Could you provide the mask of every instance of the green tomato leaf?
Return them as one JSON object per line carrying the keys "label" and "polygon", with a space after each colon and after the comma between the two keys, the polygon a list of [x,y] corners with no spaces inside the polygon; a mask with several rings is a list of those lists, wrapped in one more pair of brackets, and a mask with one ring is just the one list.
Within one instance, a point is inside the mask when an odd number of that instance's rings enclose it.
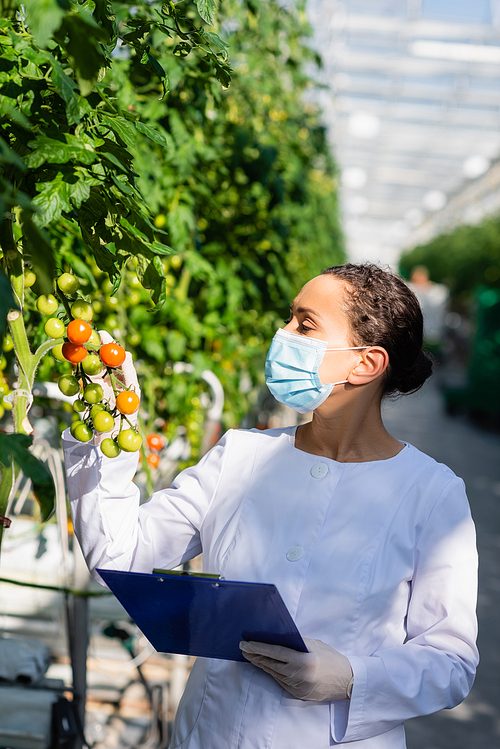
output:
{"label": "green tomato leaf", "polygon": [[138,256],[137,275],[145,289],[150,289],[152,299],[158,307],[162,306],[165,301],[166,295],[166,288],[163,265],[160,257],[156,256],[153,259],[149,260],[143,256]]}
{"label": "green tomato leaf", "polygon": [[100,71],[108,66],[108,60],[103,46],[100,45],[100,41],[105,41],[108,36],[87,13],[80,13],[76,15],[67,15],[64,19],[61,31],[67,38],[65,46],[74,66],[77,80],[80,87],[81,96],[87,96],[92,92],[95,82],[99,77]]}
{"label": "green tomato leaf", "polygon": [[99,268],[108,274],[111,280],[115,279],[120,277],[119,269],[116,263],[114,256],[106,246],[93,246],[93,254]]}
{"label": "green tomato leaf", "polygon": [[196,5],[199,13],[202,19],[208,24],[213,25],[215,20],[215,15],[216,7],[215,0],[195,0]]}
{"label": "green tomato leaf", "polygon": [[32,441],[32,437],[22,434],[5,434],[0,432],[0,463],[5,467],[9,466],[12,458],[26,476],[32,480],[33,490],[41,509],[41,515],[44,522],[50,518],[55,506],[55,488],[53,479],[51,474],[43,463],[29,451]]}
{"label": "green tomato leaf", "polygon": [[27,252],[35,273],[36,273],[38,286],[42,294],[50,294],[53,290],[53,280],[56,275],[56,267],[54,259],[52,246],[46,232],[35,224],[30,213],[23,209],[21,214],[21,218],[24,240]]}
{"label": "green tomato leaf", "polygon": [[40,47],[46,47],[53,33],[58,29],[65,14],[65,10],[69,10],[70,6],[67,1],[49,0],[24,0],[23,7],[25,8],[27,25],[35,38]]}
{"label": "green tomato leaf", "polygon": [[102,123],[114,132],[123,142],[127,146],[131,148],[135,148],[136,134],[134,126],[123,117],[117,116],[112,117],[101,113],[99,117]]}
{"label": "green tomato leaf", "polygon": [[209,43],[222,51],[227,51],[231,46],[224,41],[216,34],[212,32],[207,31],[203,31],[204,36],[208,39]]}
{"label": "green tomato leaf", "polygon": [[90,195],[90,186],[82,179],[78,179],[73,175],[66,173],[58,172],[55,178],[49,182],[37,184],[38,196],[34,199],[34,203],[41,212],[33,218],[35,224],[41,227],[47,225],[60,216],[62,212],[70,212],[75,208],[79,208],[82,202],[88,199]]}
{"label": "green tomato leaf", "polygon": [[88,165],[94,162],[97,157],[91,146],[82,144],[78,137],[65,132],[57,138],[50,137],[46,135],[40,135],[34,140],[29,142],[28,146],[35,149],[24,157],[24,161],[28,169],[35,169],[46,163],[51,163],[64,164],[70,160],[74,160],[82,164]]}
{"label": "green tomato leaf", "polygon": [[147,136],[149,139],[158,144],[165,147],[168,147],[168,143],[164,135],[154,128],[139,121],[135,123],[136,129],[140,132]]}
{"label": "green tomato leaf", "polygon": [[6,143],[1,137],[0,140],[0,162],[6,164],[13,164],[24,173],[26,170],[26,166],[24,162]]}
{"label": "green tomato leaf", "polygon": [[8,311],[12,309],[18,309],[18,306],[14,297],[9,280],[5,274],[0,269],[0,357],[2,354],[3,342],[3,338],[5,334],[7,315]]}
{"label": "green tomato leaf", "polygon": [[225,88],[229,87],[232,79],[231,76],[231,69],[229,65],[220,63],[214,56],[213,62],[215,69],[215,74],[218,80]]}
{"label": "green tomato leaf", "polygon": [[60,63],[54,57],[52,60],[52,69],[51,78],[59,94],[66,104],[66,114],[69,125],[76,124],[80,121],[80,105],[75,90],[77,87],[76,83],[65,73]]}

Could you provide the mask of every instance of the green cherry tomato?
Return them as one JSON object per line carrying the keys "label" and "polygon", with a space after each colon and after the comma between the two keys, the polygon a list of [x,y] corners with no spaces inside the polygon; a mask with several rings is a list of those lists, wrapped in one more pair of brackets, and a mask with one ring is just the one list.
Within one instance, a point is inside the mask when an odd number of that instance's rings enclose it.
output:
{"label": "green cherry tomato", "polygon": [[51,349],[51,353],[54,359],[61,362],[65,362],[67,360],[66,359],[63,354],[62,351],[63,344],[61,343],[55,346]]}
{"label": "green cherry tomato", "polygon": [[64,395],[68,396],[72,396],[77,394],[80,390],[80,386],[78,380],[72,375],[66,374],[61,377],[58,382],[59,389]]}
{"label": "green cherry tomato", "polygon": [[102,399],[104,394],[102,386],[97,383],[91,383],[85,387],[84,392],[84,398],[86,402],[92,405],[99,403]]}
{"label": "green cherry tomato", "polygon": [[98,347],[102,346],[100,337],[97,331],[96,330],[92,330],[91,336],[87,342],[87,344],[91,344]]}
{"label": "green cherry tomato", "polygon": [[121,450],[116,441],[110,438],[105,438],[102,442],[100,446],[101,451],[106,457],[111,458],[115,458],[120,454]]}
{"label": "green cherry tomato", "polygon": [[5,357],[5,356],[2,355],[0,358],[0,370],[5,370],[7,366],[7,361]]}
{"label": "green cherry tomato", "polygon": [[139,450],[141,446],[142,442],[142,436],[132,429],[125,429],[118,434],[117,441],[118,444],[121,449],[127,452],[135,452]]}
{"label": "green cherry tomato", "polygon": [[128,342],[131,347],[135,347],[139,345],[141,341],[141,335],[138,333],[133,333],[128,336]]}
{"label": "green cherry tomato", "polygon": [[84,413],[87,408],[87,404],[83,401],[79,399],[78,399],[74,401],[73,406],[72,406],[74,411],[79,414]]}
{"label": "green cherry tomato", "polygon": [[63,323],[57,318],[51,317],[46,322],[44,326],[44,330],[47,335],[55,339],[63,337],[65,332],[65,327]]}
{"label": "green cherry tomato", "polygon": [[83,300],[79,299],[72,304],[71,308],[71,312],[72,316],[76,319],[81,319],[87,322],[91,322],[93,318],[94,311],[91,305]]}
{"label": "green cherry tomato", "polygon": [[90,411],[90,415],[92,419],[94,419],[97,413],[104,410],[104,406],[100,403],[96,403],[98,404],[93,405]]}
{"label": "green cherry tomato", "polygon": [[7,352],[11,351],[14,347],[13,341],[10,335],[9,334],[5,336],[3,343],[3,352]]}
{"label": "green cherry tomato", "polygon": [[24,284],[25,288],[30,288],[33,286],[36,281],[36,276],[34,272],[30,270],[26,270],[24,274]]}
{"label": "green cherry tomato", "polygon": [[73,275],[69,273],[63,273],[57,280],[57,284],[59,288],[62,292],[67,294],[71,294],[77,291],[80,285],[78,279]]}
{"label": "green cherry tomato", "polygon": [[108,411],[102,410],[98,412],[93,420],[93,425],[95,430],[99,432],[107,432],[114,428],[114,419]]}
{"label": "green cherry tomato", "polygon": [[90,376],[94,376],[98,374],[102,371],[103,367],[101,359],[97,355],[93,354],[88,354],[82,363],[83,370],[86,374]]}
{"label": "green cherry tomato", "polygon": [[73,423],[70,429],[70,432],[75,439],[81,442],[88,442],[92,439],[93,433],[91,429],[82,421],[77,421]]}
{"label": "green cherry tomato", "polygon": [[48,315],[53,315],[57,310],[59,306],[58,302],[54,295],[51,294],[47,295],[42,295],[38,297],[36,304],[38,310],[41,314]]}

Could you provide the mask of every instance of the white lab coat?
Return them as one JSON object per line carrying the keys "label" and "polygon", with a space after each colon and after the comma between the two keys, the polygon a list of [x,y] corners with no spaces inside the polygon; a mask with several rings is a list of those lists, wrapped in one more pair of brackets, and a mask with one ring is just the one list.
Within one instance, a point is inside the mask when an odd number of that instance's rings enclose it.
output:
{"label": "white lab coat", "polygon": [[303,636],[322,640],[348,657],[355,677],[351,700],[320,703],[295,699],[262,670],[250,664],[197,658],[179,708],[171,746],[194,749],[322,749],[334,745],[352,745],[359,749],[404,749],[403,721],[460,703],[470,690],[477,662],[475,605],[477,570],[474,529],[463,483],[448,469],[408,444],[392,459],[360,463],[341,463],[298,450],[294,445],[295,427],[265,430],[230,430],[198,465],[181,472],[170,488],[157,492],[139,508],[139,492],[132,482],[138,459],[129,453],[107,460],[96,447],[75,442],[67,432],[63,438],[74,526],[89,566],[151,573],[153,567],[172,568],[203,551],[204,570],[231,579],[275,583]]}

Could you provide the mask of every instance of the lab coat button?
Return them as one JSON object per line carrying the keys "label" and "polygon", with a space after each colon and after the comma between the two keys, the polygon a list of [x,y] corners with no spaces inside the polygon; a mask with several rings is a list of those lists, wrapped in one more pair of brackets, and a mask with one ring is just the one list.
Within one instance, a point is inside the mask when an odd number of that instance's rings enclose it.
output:
{"label": "lab coat button", "polygon": [[310,472],[313,477],[317,479],[323,478],[328,472],[328,466],[324,463],[317,463],[311,468]]}
{"label": "lab coat button", "polygon": [[303,551],[302,547],[298,546],[294,546],[289,549],[286,555],[287,559],[292,562],[294,561],[298,561],[303,555]]}

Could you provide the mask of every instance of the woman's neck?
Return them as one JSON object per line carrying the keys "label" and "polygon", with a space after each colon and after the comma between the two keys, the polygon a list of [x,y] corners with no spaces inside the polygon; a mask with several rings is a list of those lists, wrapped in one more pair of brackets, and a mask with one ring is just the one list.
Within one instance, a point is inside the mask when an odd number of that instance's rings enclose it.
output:
{"label": "woman's neck", "polygon": [[404,445],[388,433],[382,421],[379,402],[365,403],[360,401],[335,409],[322,407],[313,413],[312,421],[299,426],[296,431],[295,446],[299,449],[312,454],[330,458],[339,462],[364,462],[389,459],[399,453]]}

